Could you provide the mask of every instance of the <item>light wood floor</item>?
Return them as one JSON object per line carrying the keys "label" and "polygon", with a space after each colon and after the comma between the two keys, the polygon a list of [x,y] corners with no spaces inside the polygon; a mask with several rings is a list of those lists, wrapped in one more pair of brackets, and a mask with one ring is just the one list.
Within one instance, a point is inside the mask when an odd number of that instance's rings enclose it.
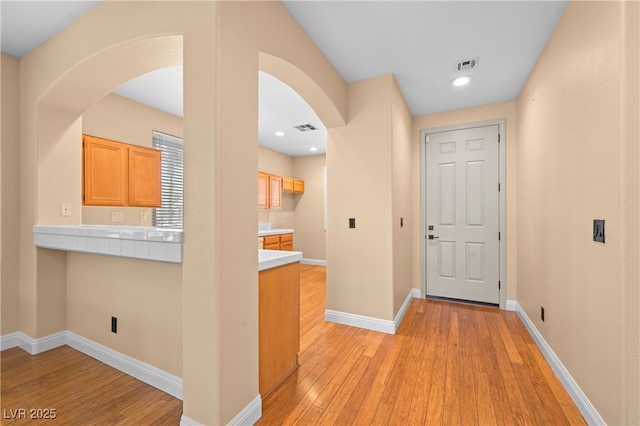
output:
{"label": "light wood floor", "polygon": [[421,299],[412,300],[397,335],[390,335],[324,322],[325,267],[301,265],[301,347],[298,370],[263,400],[263,415],[258,425],[302,424],[307,425],[413,425],[424,424],[461,425],[522,424],[541,425],[586,424],[584,420],[515,313],[492,308]]}
{"label": "light wood floor", "polygon": [[[302,424],[307,425],[350,425],[485,424],[579,425],[586,424],[515,314],[490,308],[419,299],[413,299],[398,333],[394,336],[325,322],[325,267],[301,265],[301,337],[300,368],[263,400],[263,416],[258,425]],[[1,361],[1,424],[94,425],[179,425],[183,402],[65,346],[32,357],[18,348],[3,351]],[[55,420],[7,419],[14,409],[39,409],[56,408]]]}
{"label": "light wood floor", "polygon": [[[33,356],[19,348],[2,351],[1,362],[1,398],[2,416],[0,424],[9,425],[179,425],[182,412],[182,401],[67,346],[64,346]],[[25,414],[20,413],[19,409],[25,409]]]}

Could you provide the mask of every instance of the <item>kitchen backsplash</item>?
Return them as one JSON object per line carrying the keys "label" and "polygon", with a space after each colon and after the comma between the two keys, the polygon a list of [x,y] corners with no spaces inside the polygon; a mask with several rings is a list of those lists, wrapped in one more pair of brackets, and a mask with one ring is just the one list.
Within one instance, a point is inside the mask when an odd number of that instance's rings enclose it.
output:
{"label": "kitchen backsplash", "polygon": [[271,223],[271,228],[276,229],[294,229],[294,220],[295,214],[292,212],[272,211],[262,210],[258,210],[258,223]]}

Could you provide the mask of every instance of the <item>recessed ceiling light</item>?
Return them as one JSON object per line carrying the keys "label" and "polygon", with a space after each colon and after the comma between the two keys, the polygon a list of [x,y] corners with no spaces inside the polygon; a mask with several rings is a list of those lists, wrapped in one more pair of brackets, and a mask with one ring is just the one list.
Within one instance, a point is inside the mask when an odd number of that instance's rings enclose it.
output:
{"label": "recessed ceiling light", "polygon": [[275,135],[280,137],[285,135],[285,132],[283,131],[277,131],[276,130]]}
{"label": "recessed ceiling light", "polygon": [[470,76],[459,76],[451,81],[451,83],[453,86],[457,86],[457,87],[466,85],[467,84],[470,82],[471,78]]}
{"label": "recessed ceiling light", "polygon": [[316,147],[310,147],[309,150],[312,151],[316,151],[319,149]]}

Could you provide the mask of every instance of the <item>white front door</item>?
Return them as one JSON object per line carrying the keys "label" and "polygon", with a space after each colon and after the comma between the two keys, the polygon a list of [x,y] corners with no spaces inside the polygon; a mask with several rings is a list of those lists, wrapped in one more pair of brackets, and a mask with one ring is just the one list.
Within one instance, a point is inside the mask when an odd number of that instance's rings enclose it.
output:
{"label": "white front door", "polygon": [[500,302],[499,281],[499,125],[480,127],[427,134],[426,153],[426,223],[427,227],[426,256],[427,296],[433,296],[496,304]]}

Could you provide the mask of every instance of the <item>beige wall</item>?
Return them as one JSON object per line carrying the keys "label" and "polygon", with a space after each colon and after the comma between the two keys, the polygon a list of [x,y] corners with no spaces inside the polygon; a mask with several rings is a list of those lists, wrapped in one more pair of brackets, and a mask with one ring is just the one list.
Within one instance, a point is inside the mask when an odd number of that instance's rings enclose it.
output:
{"label": "beige wall", "polygon": [[[639,260],[637,254],[639,213],[637,208],[638,190],[637,154],[638,98],[638,18],[637,5],[618,2],[571,2],[518,98],[518,195],[518,301],[607,424],[638,424],[638,363],[625,363],[625,355],[637,360],[638,340],[624,342],[626,326],[637,330],[638,301],[623,302],[628,294],[638,295],[638,273],[623,280],[623,270],[637,269]],[[592,219],[606,219],[606,244],[592,242]],[[624,153],[631,146],[634,153],[633,172],[625,167]],[[632,240],[635,257],[625,256],[625,241]],[[627,63],[635,64],[633,78],[621,71]],[[636,200],[635,211],[628,208],[627,197]],[[623,23],[628,19],[635,24],[626,32]],[[545,323],[540,320],[540,306],[545,308]],[[625,115],[625,108],[630,106],[636,115]],[[625,317],[634,318],[635,323],[625,324]],[[625,16],[625,9],[633,10],[633,17]],[[625,386],[628,377],[637,384]],[[624,134],[635,127],[635,135]]]}
{"label": "beige wall", "polygon": [[[82,118],[82,133],[136,145],[152,147],[152,131],[158,131],[183,138],[183,127],[182,118],[136,102],[112,93],[106,96],[83,113]],[[119,211],[124,213],[124,221],[117,225],[152,226],[152,208],[82,207],[82,224],[112,224],[111,215],[112,211]],[[146,212],[147,220],[141,220],[140,216],[142,212]]]}
{"label": "beige wall", "polygon": [[324,170],[326,163],[326,155],[314,155],[294,158],[294,177],[305,181],[305,192],[301,195],[295,195],[295,217],[294,228],[295,232],[294,249],[303,252],[304,259],[326,260],[326,233],[324,229],[324,197],[325,193],[324,178]]}
{"label": "beige wall", "polygon": [[[348,90],[348,126],[329,129],[327,152],[328,216],[327,239],[327,309],[393,321],[398,308],[407,296],[410,283],[403,280],[410,274],[411,263],[401,258],[409,239],[405,229],[398,228],[400,215],[409,216],[407,196],[400,192],[394,196],[394,185],[409,185],[400,169],[394,170],[407,156],[408,113],[397,91],[395,79],[390,75],[350,84]],[[356,218],[356,229],[348,229],[348,218]],[[399,249],[397,258],[393,256],[394,242]],[[398,161],[394,164],[394,153]]]}
{"label": "beige wall", "polygon": [[413,128],[412,139],[413,143],[412,164],[413,231],[413,288],[421,288],[420,269],[421,265],[420,252],[421,236],[420,223],[420,166],[420,130],[505,118],[506,142],[506,186],[507,268],[507,299],[517,300],[517,204],[516,200],[517,176],[516,172],[517,162],[517,124],[516,103],[513,101],[460,110],[439,113],[415,117],[413,121]]}
{"label": "beige wall", "polygon": [[[67,312],[67,329],[93,341],[152,365],[178,377],[182,377],[182,265],[159,262],[141,261],[129,259],[80,253],[68,253]],[[118,334],[111,333],[111,316],[118,317]]]}
{"label": "beige wall", "polygon": [[391,215],[393,271],[393,288],[394,296],[393,315],[397,314],[412,288],[412,265],[413,261],[412,250],[412,175],[410,166],[412,162],[412,148],[415,143],[412,131],[412,116],[394,77],[392,84],[391,116],[392,122],[392,210]]}
{"label": "beige wall", "polygon": [[1,244],[0,248],[1,316],[0,335],[11,333],[19,330],[19,259],[17,247],[19,246],[19,140],[20,136],[19,131],[19,60],[2,53],[0,60],[0,86],[1,94],[0,117],[1,121],[0,150],[0,182],[1,186],[0,197],[0,230]]}

